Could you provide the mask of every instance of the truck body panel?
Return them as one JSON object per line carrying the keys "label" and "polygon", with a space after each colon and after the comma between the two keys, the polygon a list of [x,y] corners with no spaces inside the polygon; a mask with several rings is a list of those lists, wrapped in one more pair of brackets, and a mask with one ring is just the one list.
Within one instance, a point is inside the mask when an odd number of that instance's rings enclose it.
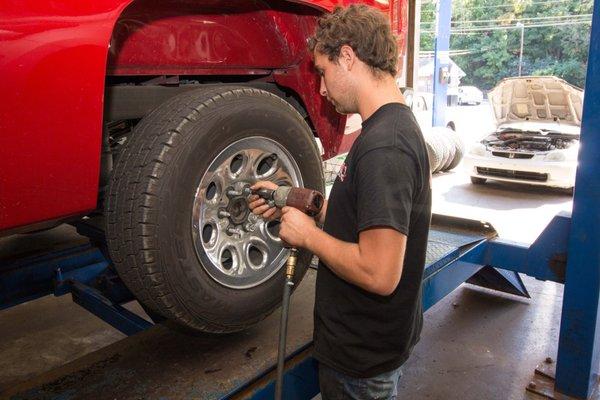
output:
{"label": "truck body panel", "polygon": [[[125,80],[129,77],[151,79],[157,76],[177,75],[182,79],[203,77],[231,81],[237,77],[272,82],[297,96],[322,142],[326,157],[335,155],[343,136],[345,121],[318,93],[318,79],[312,68],[312,61],[306,49],[306,38],[313,32],[318,15],[346,1],[192,1],[124,0],[40,2],[36,0],[5,1],[0,16],[0,92],[5,95],[0,108],[0,234],[4,235],[71,217],[83,216],[97,207],[101,158],[105,85],[111,77]],[[403,50],[406,25],[406,0],[386,2],[369,1],[389,14]]]}

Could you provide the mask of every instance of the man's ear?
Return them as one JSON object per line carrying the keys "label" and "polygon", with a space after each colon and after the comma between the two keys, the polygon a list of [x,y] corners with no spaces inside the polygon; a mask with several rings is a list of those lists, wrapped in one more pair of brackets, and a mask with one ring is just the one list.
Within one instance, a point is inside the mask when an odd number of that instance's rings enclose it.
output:
{"label": "man's ear", "polygon": [[354,51],[351,47],[347,45],[343,45],[340,49],[340,54],[339,59],[338,59],[341,64],[345,65],[347,70],[349,71],[353,68],[356,61],[356,55]]}

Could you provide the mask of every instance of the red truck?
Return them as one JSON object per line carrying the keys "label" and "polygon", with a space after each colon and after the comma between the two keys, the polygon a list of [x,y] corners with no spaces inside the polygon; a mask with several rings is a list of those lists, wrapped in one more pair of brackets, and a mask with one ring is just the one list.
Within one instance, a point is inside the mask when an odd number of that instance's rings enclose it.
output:
{"label": "red truck", "polygon": [[[121,279],[146,309],[187,328],[210,332],[229,332],[243,329],[262,319],[279,304],[283,278],[281,267],[287,254],[277,236],[277,222],[267,223],[253,217],[241,192],[246,185],[264,179],[323,190],[321,158],[335,156],[343,139],[345,120],[318,93],[319,82],[306,43],[320,15],[350,1],[216,0],[139,0],[63,1],[5,0],[0,15],[0,236],[29,232],[91,216],[102,221],[109,255]],[[373,0],[368,2],[389,14],[403,50],[407,15],[407,0]],[[305,272],[311,254],[301,252],[299,276]],[[316,146],[319,139],[324,155]]]}

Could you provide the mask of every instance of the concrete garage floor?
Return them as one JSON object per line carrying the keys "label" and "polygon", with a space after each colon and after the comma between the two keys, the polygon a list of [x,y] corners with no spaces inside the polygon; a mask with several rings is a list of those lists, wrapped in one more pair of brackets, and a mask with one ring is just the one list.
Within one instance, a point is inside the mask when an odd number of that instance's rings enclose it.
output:
{"label": "concrete garage floor", "polygon": [[[422,339],[405,367],[400,398],[415,399],[521,399],[525,397],[524,388],[531,378],[535,366],[547,357],[556,358],[563,286],[523,277],[532,297],[531,301],[463,285],[426,313]],[[71,302],[68,295],[61,298],[47,297],[0,312],[0,396],[16,382],[26,380],[122,339],[123,335]],[[556,190],[491,182],[482,186],[472,186],[460,167],[455,171],[434,177],[434,212],[490,221],[502,237],[521,242],[532,242],[557,212],[571,209],[571,197]],[[472,116],[482,115],[478,107],[461,107],[461,112]],[[478,131],[464,133],[467,138],[481,136]],[[483,126],[472,122],[469,126]]]}
{"label": "concrete garage floor", "polygon": [[551,283],[540,282],[526,277],[524,281],[531,295],[532,300],[522,300],[509,295],[501,295],[469,285],[462,286],[426,313],[422,339],[405,365],[398,399],[494,399],[501,400],[538,399],[535,395],[526,395],[525,388],[530,381],[536,366],[549,357],[556,359],[562,299],[562,286]]}

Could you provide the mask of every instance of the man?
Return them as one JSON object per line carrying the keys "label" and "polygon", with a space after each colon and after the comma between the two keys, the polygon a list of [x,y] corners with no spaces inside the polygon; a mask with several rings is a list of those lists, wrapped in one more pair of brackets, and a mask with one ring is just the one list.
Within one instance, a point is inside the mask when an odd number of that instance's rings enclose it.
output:
{"label": "man", "polygon": [[[404,103],[404,99],[395,82],[398,55],[395,41],[386,17],[378,11],[363,5],[353,5],[347,8],[339,8],[319,20],[317,30],[309,45],[314,57],[315,68],[321,77],[320,92],[343,114],[359,113],[362,118],[362,132],[353,145],[333,186],[328,202],[316,220],[325,225],[321,231],[313,219],[295,209],[287,207],[280,212],[254,197],[250,205],[254,212],[268,219],[281,218],[280,237],[291,245],[307,249],[320,258],[316,287],[314,341],[314,355],[318,362],[322,399],[395,399],[401,366],[418,340],[422,326],[421,285],[431,213],[430,169],[423,137],[411,111]],[[254,187],[277,188],[272,182],[258,182]]]}

